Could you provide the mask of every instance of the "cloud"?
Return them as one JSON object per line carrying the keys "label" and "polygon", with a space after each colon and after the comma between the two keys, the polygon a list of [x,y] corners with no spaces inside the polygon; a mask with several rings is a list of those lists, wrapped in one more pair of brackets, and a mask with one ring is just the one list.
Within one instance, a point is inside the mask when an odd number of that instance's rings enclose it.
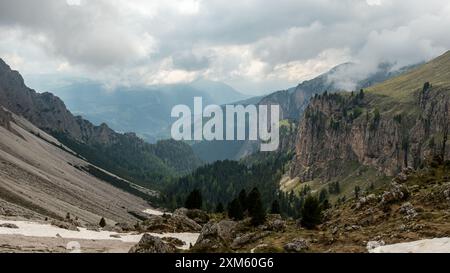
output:
{"label": "cloud", "polygon": [[0,0],[0,33],[5,39],[0,40],[0,55],[28,74],[48,72],[57,73],[71,73],[101,80],[111,87],[117,84],[151,84],[183,82],[199,77],[223,81],[245,92],[258,92],[289,87],[323,72],[343,62],[356,62],[359,66],[358,71],[349,71],[356,80],[377,70],[379,63],[390,62],[399,67],[427,60],[436,56],[450,48],[450,37],[447,29],[450,24],[450,4],[446,0],[410,1],[378,0],[269,0],[264,2],[257,0],[236,1],[214,0],[48,0],[33,1],[23,0]]}

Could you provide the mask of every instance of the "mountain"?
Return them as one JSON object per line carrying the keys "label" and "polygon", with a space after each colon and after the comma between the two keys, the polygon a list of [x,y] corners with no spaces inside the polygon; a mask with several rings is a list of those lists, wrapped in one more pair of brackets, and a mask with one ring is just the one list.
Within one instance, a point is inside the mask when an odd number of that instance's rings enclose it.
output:
{"label": "mountain", "polygon": [[[0,106],[0,215],[38,219],[64,220],[68,213],[78,219],[79,224],[96,225],[103,216],[109,221],[135,223],[138,219],[128,212],[133,211],[141,211],[148,207],[147,202],[136,195],[144,197],[151,197],[154,193],[142,189],[136,185],[111,174],[75,155],[73,151],[45,132],[36,127],[27,120],[12,113]],[[95,170],[97,175],[102,174],[103,180],[90,173]],[[119,188],[126,189],[135,194],[127,193]],[[111,182],[116,182],[113,186]]]}
{"label": "mountain", "polygon": [[405,168],[419,169],[434,158],[443,161],[450,158],[450,149],[448,140],[450,121],[450,51],[443,55],[406,73],[356,93],[326,94],[315,96],[307,108],[300,124],[296,147],[296,157],[293,162],[290,174],[290,183],[298,182],[321,188],[325,182],[340,181],[347,192],[352,192],[354,185],[365,186],[371,183],[387,182],[383,177],[392,177]]}
{"label": "mountain", "polygon": [[147,141],[154,143],[161,139],[170,138],[170,128],[175,119],[171,118],[171,111],[174,106],[181,104],[193,107],[194,97],[202,97],[205,105],[212,104],[220,105],[247,98],[228,85],[218,82],[201,79],[188,84],[181,84],[154,86],[117,87],[113,90],[107,90],[101,83],[84,79],[62,79],[51,84],[47,82],[43,83],[31,76],[31,84],[48,88],[65,102],[71,111],[86,118],[95,124],[107,123],[113,129],[120,132],[135,132]]}
{"label": "mountain", "polygon": [[[322,94],[326,92],[333,93],[346,91],[342,88],[351,86],[355,91],[383,81],[410,70],[418,65],[409,66],[398,69],[394,69],[394,65],[385,63],[380,64],[376,72],[363,76],[354,77],[353,73],[359,69],[358,65],[351,63],[346,63],[335,67],[329,71],[313,79],[302,82],[297,86],[286,90],[278,91],[264,97],[255,97],[235,103],[236,104],[276,105],[280,105],[280,116],[281,120],[292,120],[296,121],[300,120],[312,97],[318,94]],[[211,142],[201,142],[193,145],[194,152],[203,160],[207,162],[213,162],[219,160],[238,160],[243,158],[256,152],[259,147],[259,142],[255,141],[237,141],[233,142],[223,141],[213,141]]]}
{"label": "mountain", "polygon": [[361,88],[365,88],[381,82],[413,69],[416,65],[395,69],[392,64],[383,63],[379,65],[376,71],[360,78],[352,75],[360,66],[353,63],[344,63],[333,68],[329,71],[311,80],[305,81],[293,88],[286,90],[273,93],[263,98],[259,103],[265,105],[272,105],[276,104],[280,105],[281,113],[281,119],[286,119],[299,120],[309,103],[311,98],[317,94],[322,94],[326,92],[333,93],[344,91],[360,90]]}
{"label": "mountain", "polygon": [[190,147],[184,143],[172,141],[161,141],[156,144],[148,144],[133,133],[120,134],[112,130],[104,123],[97,126],[79,116],[75,117],[66,107],[62,100],[50,93],[38,93],[25,85],[22,77],[17,71],[13,71],[0,59],[0,104],[10,111],[25,118],[42,130],[52,135],[75,152],[89,161],[109,171],[143,186],[150,188],[157,187],[169,176],[186,173],[198,167],[201,163],[194,155]]}

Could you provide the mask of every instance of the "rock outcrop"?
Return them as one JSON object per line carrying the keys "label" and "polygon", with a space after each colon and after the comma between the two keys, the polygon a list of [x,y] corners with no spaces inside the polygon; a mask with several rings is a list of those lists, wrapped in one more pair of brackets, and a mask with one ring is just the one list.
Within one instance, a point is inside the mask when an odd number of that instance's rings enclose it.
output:
{"label": "rock outcrop", "polygon": [[298,253],[304,252],[308,250],[309,249],[309,245],[308,241],[302,238],[298,238],[289,243],[284,246],[285,251],[289,252]]}
{"label": "rock outcrop", "polygon": [[141,223],[139,228],[143,231],[148,232],[159,232],[163,233],[166,232],[198,232],[203,228],[193,220],[181,215],[168,215],[160,216],[152,215],[146,220]]}
{"label": "rock outcrop", "polygon": [[188,210],[190,209],[183,208],[179,208],[181,209],[177,209],[174,213],[174,215],[177,215],[186,217],[192,220],[201,225],[206,224],[210,219],[209,214],[204,211],[196,209]]}
{"label": "rock outcrop", "polygon": [[144,234],[144,235],[138,244],[130,249],[129,253],[154,253],[152,254],[159,253],[175,253],[176,249],[173,245],[166,243],[161,239],[157,237],[152,236],[148,234]]}

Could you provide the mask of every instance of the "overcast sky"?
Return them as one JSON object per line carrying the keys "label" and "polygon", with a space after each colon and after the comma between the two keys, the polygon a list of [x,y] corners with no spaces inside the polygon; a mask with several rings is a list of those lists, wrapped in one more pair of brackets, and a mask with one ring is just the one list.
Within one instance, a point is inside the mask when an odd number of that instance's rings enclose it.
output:
{"label": "overcast sky", "polygon": [[286,88],[326,71],[338,64],[350,61],[362,63],[363,71],[370,73],[379,62],[390,61],[402,66],[430,59],[450,49],[450,4],[448,0],[272,0],[84,0],[0,0],[0,57],[23,74],[47,74],[80,76],[100,80],[109,88],[122,84],[167,84],[185,82],[203,78],[225,82],[245,93],[255,93]]}

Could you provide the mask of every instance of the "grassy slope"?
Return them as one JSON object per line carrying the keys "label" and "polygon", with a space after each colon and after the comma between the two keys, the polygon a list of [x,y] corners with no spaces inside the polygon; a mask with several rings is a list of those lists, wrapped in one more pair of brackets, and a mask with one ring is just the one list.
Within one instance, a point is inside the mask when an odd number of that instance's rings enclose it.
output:
{"label": "grassy slope", "polygon": [[411,101],[412,97],[410,96],[412,92],[421,89],[425,82],[430,82],[436,87],[450,87],[450,50],[441,56],[409,72],[367,89],[371,93],[389,97],[401,101]]}
{"label": "grassy slope", "polygon": [[425,82],[430,82],[435,90],[450,90],[450,50],[444,54],[433,60],[411,71],[389,80],[366,89],[366,91],[370,100],[370,106],[376,107],[386,114],[393,113],[391,114],[406,113],[413,114],[417,113],[418,104],[416,102],[417,95],[423,88]]}

